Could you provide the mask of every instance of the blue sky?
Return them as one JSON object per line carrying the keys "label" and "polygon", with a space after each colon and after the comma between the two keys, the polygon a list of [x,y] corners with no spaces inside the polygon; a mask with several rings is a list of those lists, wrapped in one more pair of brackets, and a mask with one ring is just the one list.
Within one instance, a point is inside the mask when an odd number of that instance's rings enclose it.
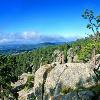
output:
{"label": "blue sky", "polygon": [[[27,41],[34,42],[32,41],[39,42],[43,42],[43,39],[46,40],[44,41],[50,40],[51,38],[52,42],[54,40],[64,41],[66,40],[65,38],[74,40],[72,39],[83,37],[87,35],[84,33],[91,33],[91,31],[89,31],[86,28],[87,21],[82,18],[81,15],[84,10],[88,8],[94,11],[96,16],[97,15],[100,14],[100,0],[0,0],[0,43],[16,41]],[[42,41],[41,39],[42,36]],[[48,38],[46,39],[43,38]]]}

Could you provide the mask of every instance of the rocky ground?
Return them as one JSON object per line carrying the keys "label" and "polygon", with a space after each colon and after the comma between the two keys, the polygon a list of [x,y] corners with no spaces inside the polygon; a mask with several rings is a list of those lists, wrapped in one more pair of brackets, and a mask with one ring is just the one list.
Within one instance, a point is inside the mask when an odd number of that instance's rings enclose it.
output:
{"label": "rocky ground", "polygon": [[[94,68],[93,64],[89,62],[90,63],[64,63],[62,58],[61,60],[57,62],[57,61],[50,64],[47,64],[40,67],[35,73],[35,75],[32,74],[25,74],[21,75],[24,76],[21,81],[22,84],[21,85],[26,83],[27,79],[28,76],[32,76],[33,75],[34,78],[33,87],[32,87],[29,89],[25,89],[25,88],[18,92],[19,94],[19,100],[100,100],[100,82],[97,78],[96,74],[94,72],[93,68]],[[17,82],[17,83],[12,86],[16,86],[15,87],[19,86],[19,82]],[[63,63],[60,62],[62,61]],[[58,59],[60,58],[56,58]]]}

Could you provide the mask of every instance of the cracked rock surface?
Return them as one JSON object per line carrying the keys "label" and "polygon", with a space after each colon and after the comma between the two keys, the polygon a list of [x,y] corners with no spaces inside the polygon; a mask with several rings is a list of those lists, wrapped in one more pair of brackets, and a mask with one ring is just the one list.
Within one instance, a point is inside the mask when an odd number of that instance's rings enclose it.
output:
{"label": "cracked rock surface", "polygon": [[[95,85],[95,81],[94,81],[93,77],[95,77],[95,75],[92,69],[91,68],[91,64],[87,63],[83,64],[85,63],[69,63],[61,64],[56,62],[53,64],[47,64],[46,66],[42,66],[37,70],[35,74],[34,89],[35,96],[37,97],[37,100],[49,100],[50,96],[53,96],[58,97],[56,96],[60,94],[60,89],[62,89],[64,86],[72,88],[77,88],[75,87],[80,86],[89,87]],[[85,94],[85,92],[84,92],[77,94],[73,94],[73,93],[70,95],[75,95],[72,97],[74,98],[74,96],[76,96],[75,98],[78,98]],[[62,98],[67,98],[70,96],[67,94],[69,96],[66,96]],[[79,99],[71,99],[72,100],[77,100]],[[67,100],[67,99],[60,99],[63,100]],[[91,95],[93,94],[91,93],[90,93]],[[57,100],[56,98],[55,100]],[[83,100],[85,100],[84,98]],[[54,65],[56,66],[53,66]],[[59,87],[60,85],[60,88]],[[47,99],[44,99],[45,98]],[[69,99],[68,100],[71,100]]]}

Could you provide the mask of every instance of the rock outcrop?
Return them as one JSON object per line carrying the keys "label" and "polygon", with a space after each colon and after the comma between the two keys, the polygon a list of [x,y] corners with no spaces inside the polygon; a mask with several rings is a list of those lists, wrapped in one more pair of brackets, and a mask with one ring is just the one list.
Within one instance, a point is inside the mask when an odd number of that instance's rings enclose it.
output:
{"label": "rock outcrop", "polygon": [[19,94],[18,100],[31,100],[35,99],[34,92],[33,93],[34,90],[33,89],[29,90],[27,90],[25,91],[24,89],[18,92]]}
{"label": "rock outcrop", "polygon": [[50,94],[50,89],[54,89],[54,94],[55,92],[55,90],[58,84],[62,84],[62,88],[61,86],[62,89],[65,85],[67,88],[76,88],[80,86],[81,88],[81,86],[85,87],[89,87],[96,84],[95,83],[95,82],[93,78],[96,77],[92,69],[91,70],[91,65],[87,63],[88,64],[80,63],[68,63],[64,64],[61,65],[59,63],[58,65],[54,67],[48,75],[47,80],[46,78],[45,88],[45,92],[48,94]]}
{"label": "rock outcrop", "polygon": [[63,52],[62,52],[59,50],[55,50],[52,56],[53,56],[54,60],[54,62],[59,62],[60,64],[64,64],[65,63],[64,59],[64,55]]}
{"label": "rock outcrop", "polygon": [[36,72],[35,74],[34,85],[34,93],[37,98],[37,100],[43,100],[44,90],[44,86],[48,73],[51,71],[52,67],[49,63],[48,65],[41,66]]}
{"label": "rock outcrop", "polygon": [[67,63],[78,63],[79,61],[78,56],[73,49],[74,48],[70,48],[67,52]]}
{"label": "rock outcrop", "polygon": [[[50,100],[47,98],[50,98],[52,96],[56,96],[60,94],[62,88],[63,89],[64,87],[68,88],[70,88],[74,89],[80,87],[89,87],[95,85],[95,81],[94,78],[96,77],[91,67],[92,65],[88,63],[84,64],[85,63],[72,63],[60,64],[56,62],[56,63],[49,64],[44,66],[42,66],[37,70],[35,74],[34,89],[35,96],[37,97],[37,100]],[[55,100],[57,100],[56,98]],[[61,100],[63,100],[62,98]]]}
{"label": "rock outcrop", "polygon": [[20,87],[23,85],[27,82],[28,76],[33,76],[33,74],[23,73],[19,78],[19,80],[13,84],[12,82],[11,86],[15,88]]}
{"label": "rock outcrop", "polygon": [[[91,91],[87,90],[81,91],[74,91],[70,92],[69,90],[75,90],[75,89],[84,87],[85,88],[90,88],[91,86],[95,86],[97,83],[96,79],[98,78],[94,72],[93,68],[93,64],[89,63],[61,63],[61,59],[57,59],[61,56],[57,56],[58,58],[56,58],[56,62],[50,63],[52,64],[47,64],[42,66],[35,72],[34,79],[34,87],[30,90],[27,91],[23,90],[19,91],[19,100],[33,100],[33,98],[34,96],[35,100],[91,100],[92,97],[92,100],[95,96],[95,94]],[[17,86],[20,86],[21,84],[25,84],[27,80],[27,77],[31,74],[25,74],[25,73],[19,78],[21,79],[20,81],[24,81],[19,84],[21,82],[17,81],[15,85]],[[98,59],[99,59],[100,56],[99,56],[95,58]],[[66,92],[66,91],[68,92],[64,94],[63,91]],[[59,55],[60,53],[60,52],[58,53]],[[31,98],[32,98],[32,99],[28,99]],[[98,100],[100,99],[96,99]],[[98,97],[99,98],[100,96]]]}
{"label": "rock outcrop", "polygon": [[[17,92],[18,94],[18,100],[27,100],[27,99],[29,96],[34,94],[33,89],[29,90],[25,90],[24,87],[25,89],[25,84],[27,83],[28,79],[28,77],[34,77],[34,74],[27,73],[23,73],[19,78],[19,80],[13,84],[12,82],[11,86],[13,87],[13,91]],[[34,84],[34,83],[33,82],[33,84]]]}
{"label": "rock outcrop", "polygon": [[[95,96],[95,94],[91,91],[82,91],[78,92],[70,92],[64,95],[60,95],[51,97],[50,100],[92,100]],[[97,100],[99,100],[98,97]]]}
{"label": "rock outcrop", "polygon": [[89,59],[89,63],[94,64],[94,60],[95,58],[97,64],[99,60],[100,63],[100,54],[96,54],[98,55],[94,55],[96,56],[94,57],[90,60]]}
{"label": "rock outcrop", "polygon": [[70,48],[67,53],[67,61],[68,63],[72,63],[74,58],[74,53],[73,48]]}

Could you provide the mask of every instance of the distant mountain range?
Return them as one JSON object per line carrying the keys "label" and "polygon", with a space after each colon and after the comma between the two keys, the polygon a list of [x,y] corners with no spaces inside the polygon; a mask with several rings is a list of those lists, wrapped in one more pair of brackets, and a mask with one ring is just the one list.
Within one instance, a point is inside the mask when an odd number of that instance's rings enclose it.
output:
{"label": "distant mountain range", "polygon": [[0,53],[3,54],[16,53],[24,52],[27,51],[31,51],[38,48],[42,47],[51,46],[63,44],[65,42],[58,42],[54,43],[48,42],[44,42],[46,43],[32,44],[10,44],[0,45]]}

